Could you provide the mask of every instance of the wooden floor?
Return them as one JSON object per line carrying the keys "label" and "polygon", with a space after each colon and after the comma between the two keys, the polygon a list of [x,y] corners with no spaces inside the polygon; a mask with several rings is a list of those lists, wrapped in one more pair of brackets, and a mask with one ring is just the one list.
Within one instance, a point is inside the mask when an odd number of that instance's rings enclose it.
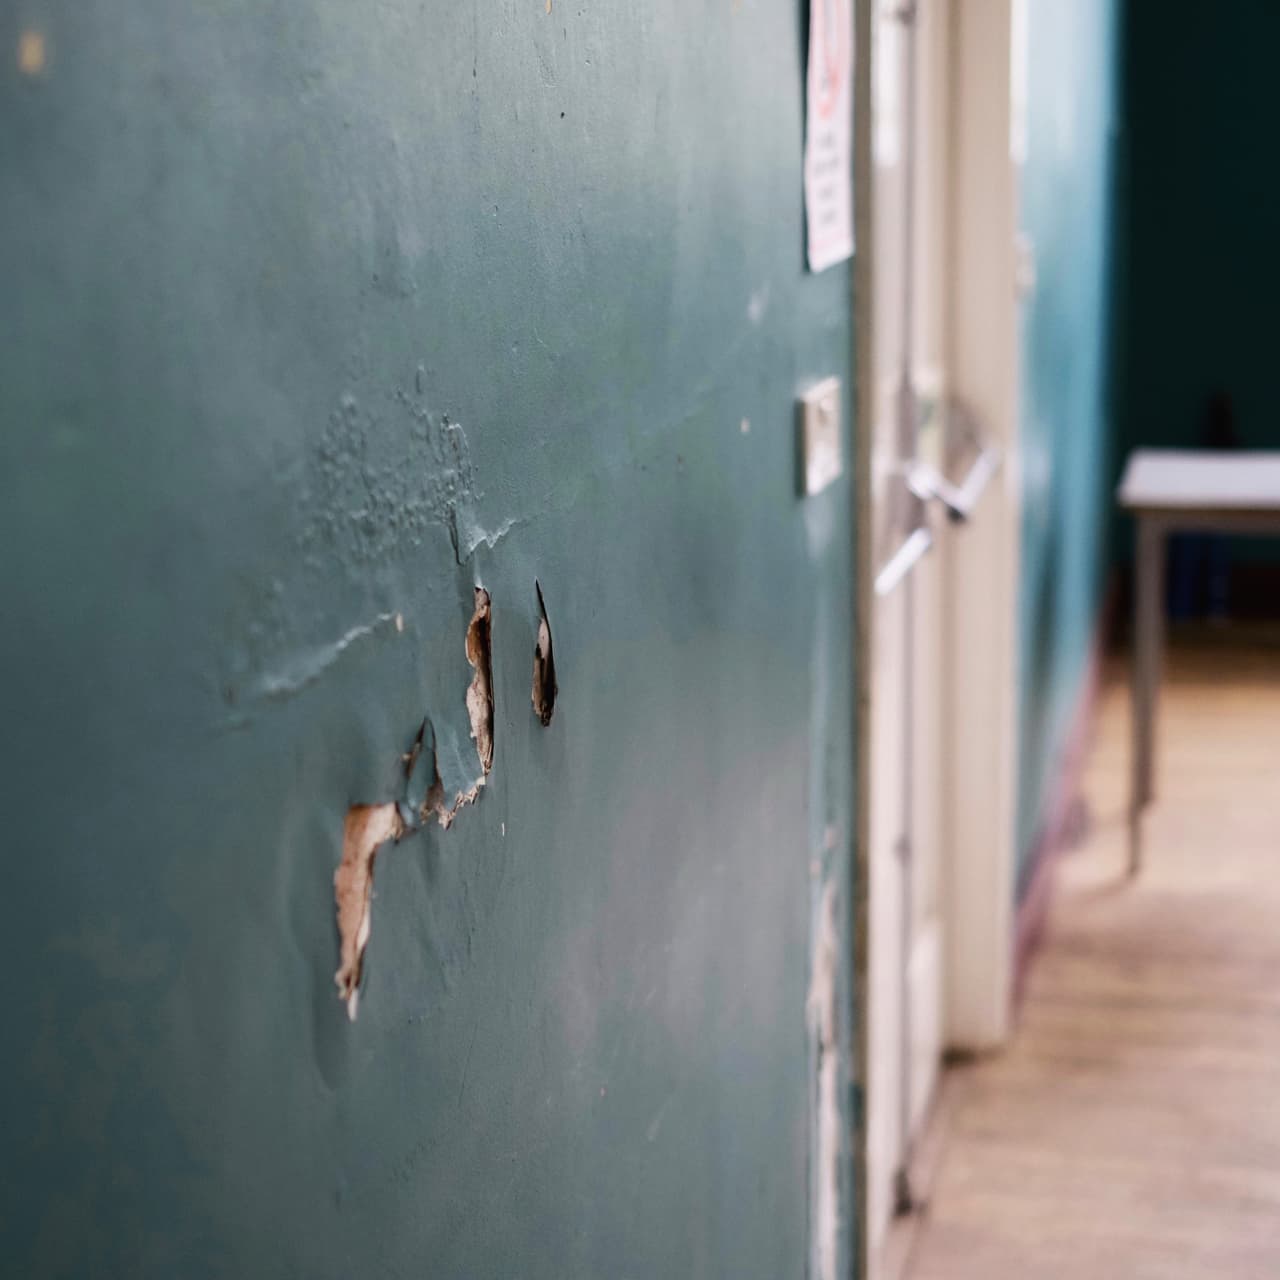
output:
{"label": "wooden floor", "polygon": [[1126,880],[1124,813],[1129,768],[1127,691],[1118,665],[1107,672],[1084,789],[1091,823],[1082,847],[1062,857],[1047,932],[1031,971],[1014,1041],[1005,1054],[950,1073],[944,1094],[942,1151],[926,1209],[913,1235],[907,1270],[911,1280],[1171,1280],[1228,1277],[1280,1280],[1280,642],[1274,635],[1200,632],[1176,638],[1166,673],[1158,734],[1157,801],[1147,820],[1147,863],[1137,883]]}

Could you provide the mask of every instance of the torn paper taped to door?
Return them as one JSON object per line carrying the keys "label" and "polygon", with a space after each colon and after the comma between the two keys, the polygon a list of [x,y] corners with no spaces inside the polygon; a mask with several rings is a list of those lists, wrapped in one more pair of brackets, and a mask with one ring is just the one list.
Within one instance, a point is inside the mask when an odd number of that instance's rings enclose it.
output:
{"label": "torn paper taped to door", "polygon": [[852,192],[852,109],[853,29],[851,0],[810,0],[804,171],[808,263],[814,273],[851,256],[854,248]]}

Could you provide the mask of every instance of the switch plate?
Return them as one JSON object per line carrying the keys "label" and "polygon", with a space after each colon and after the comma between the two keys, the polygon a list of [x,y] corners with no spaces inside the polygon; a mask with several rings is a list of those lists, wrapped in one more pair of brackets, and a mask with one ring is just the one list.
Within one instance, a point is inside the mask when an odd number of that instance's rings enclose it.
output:
{"label": "switch plate", "polygon": [[829,377],[808,388],[801,396],[800,405],[803,490],[806,495],[818,494],[843,473],[841,418],[841,384],[837,377]]}

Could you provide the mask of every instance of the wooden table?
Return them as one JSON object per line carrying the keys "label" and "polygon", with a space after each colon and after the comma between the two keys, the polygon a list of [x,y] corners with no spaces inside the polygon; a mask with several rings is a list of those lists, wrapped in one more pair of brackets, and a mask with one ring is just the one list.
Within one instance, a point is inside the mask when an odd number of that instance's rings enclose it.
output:
{"label": "wooden table", "polygon": [[1166,538],[1171,532],[1195,531],[1280,534],[1280,452],[1205,452],[1143,449],[1131,453],[1117,495],[1118,502],[1136,517],[1134,661],[1132,667],[1132,774],[1130,800],[1130,868],[1135,874],[1141,863],[1141,814],[1153,798],[1155,719],[1162,661]]}

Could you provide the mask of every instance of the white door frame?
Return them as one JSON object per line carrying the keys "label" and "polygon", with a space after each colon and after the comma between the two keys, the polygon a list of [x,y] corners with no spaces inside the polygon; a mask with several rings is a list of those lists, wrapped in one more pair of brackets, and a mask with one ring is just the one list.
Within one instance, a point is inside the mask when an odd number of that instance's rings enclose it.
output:
{"label": "white door frame", "polygon": [[853,926],[853,1080],[861,1102],[858,1111],[859,1130],[854,1136],[855,1216],[855,1276],[860,1280],[868,1276],[870,1267],[867,1140],[870,1102],[867,1088],[869,1056],[870,757],[870,705],[874,562],[871,471],[872,429],[875,393],[871,375],[871,319],[874,263],[869,248],[872,242],[871,65],[872,0],[854,0],[854,195],[855,251],[852,276],[852,303],[854,344],[853,521],[855,584],[854,639],[854,717],[855,739]]}
{"label": "white door frame", "polygon": [[1015,902],[1017,623],[1021,472],[1017,405],[1018,339],[1016,272],[1016,172],[1011,152],[1012,0],[951,0],[949,254],[946,362],[949,391],[971,411],[989,440],[1002,448],[1004,468],[969,522],[944,541],[944,624],[951,643],[946,647],[943,810],[950,851],[945,859],[945,1039],[949,1048],[979,1053],[1001,1045],[1010,1030]]}
{"label": "white door frame", "polygon": [[861,1280],[869,1275],[869,1240],[867,1136],[869,1115],[868,1076],[870,1010],[869,1006],[870,736],[871,639],[873,611],[874,543],[872,517],[871,455],[874,388],[871,376],[871,319],[874,263],[869,248],[872,242],[871,20],[873,0],[854,0],[854,195],[855,251],[852,276],[852,303],[854,344],[853,521],[855,584],[854,639],[854,717],[855,739],[853,926],[853,1080],[861,1102],[858,1111],[859,1130],[854,1136],[855,1216],[855,1276]]}

